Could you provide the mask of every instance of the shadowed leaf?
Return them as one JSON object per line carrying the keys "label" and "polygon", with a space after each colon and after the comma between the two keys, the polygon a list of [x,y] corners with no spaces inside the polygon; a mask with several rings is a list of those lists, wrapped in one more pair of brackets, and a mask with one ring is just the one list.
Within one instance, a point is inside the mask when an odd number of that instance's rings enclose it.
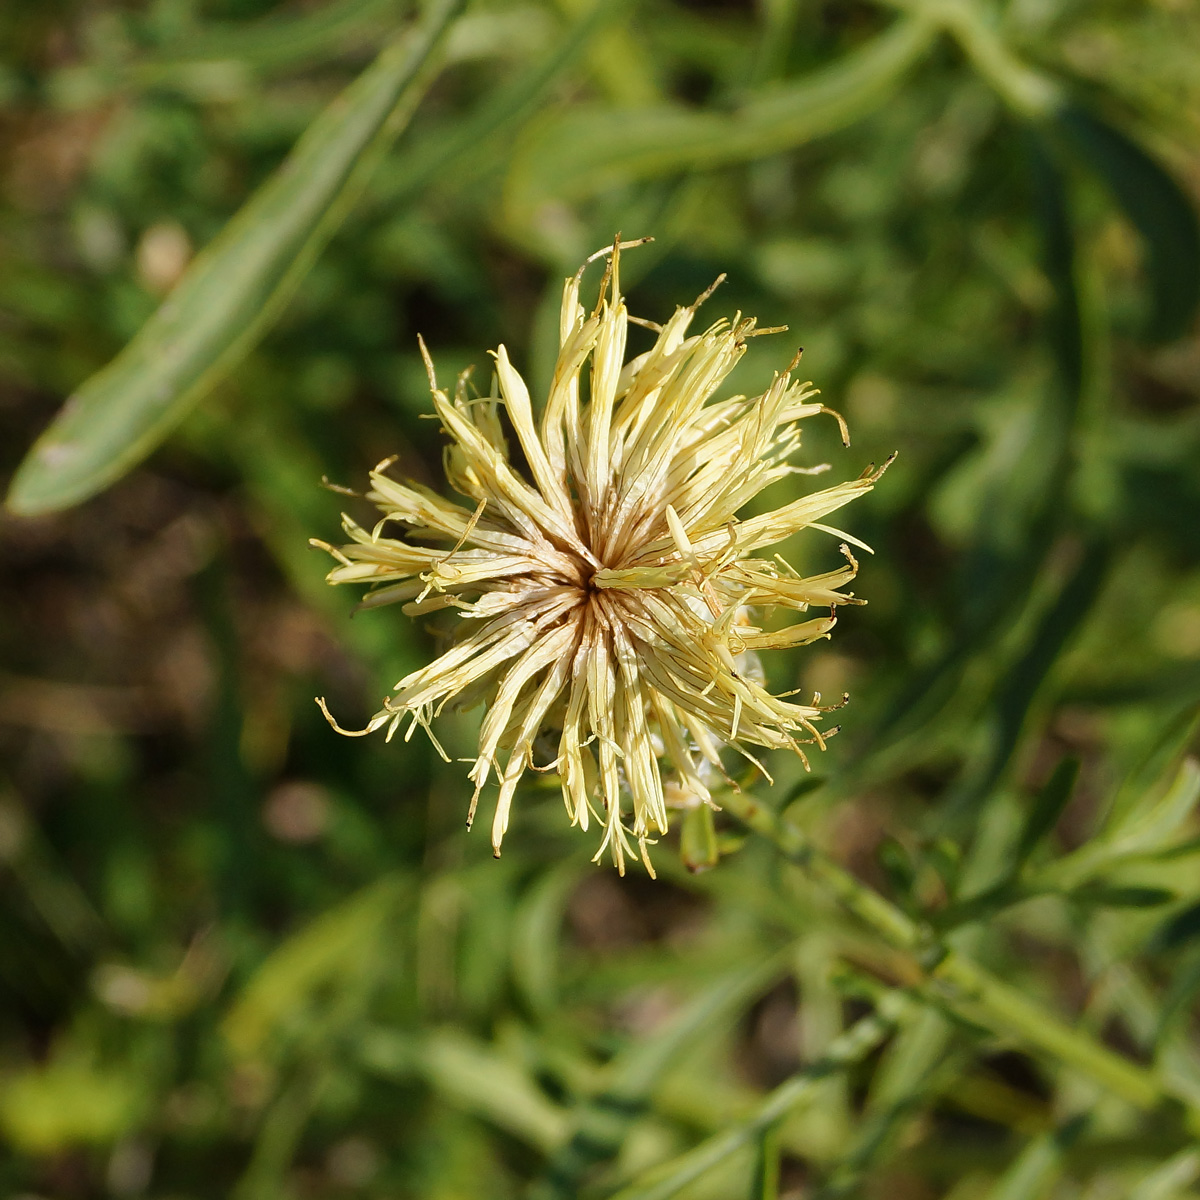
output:
{"label": "shadowed leaf", "polygon": [[1070,799],[1077,781],[1080,767],[1079,759],[1069,755],[1061,760],[1048,780],[1034,799],[1019,838],[1015,851],[1015,869],[1019,869],[1039,843],[1053,830]]}
{"label": "shadowed leaf", "polygon": [[1093,112],[1078,105],[1069,105],[1057,114],[1056,122],[1074,151],[1103,179],[1109,190],[1143,238],[1146,249],[1146,269],[1153,303],[1146,333],[1154,340],[1168,340],[1181,336],[1190,325],[1200,299],[1200,223],[1191,200],[1169,173],[1132,139]]}

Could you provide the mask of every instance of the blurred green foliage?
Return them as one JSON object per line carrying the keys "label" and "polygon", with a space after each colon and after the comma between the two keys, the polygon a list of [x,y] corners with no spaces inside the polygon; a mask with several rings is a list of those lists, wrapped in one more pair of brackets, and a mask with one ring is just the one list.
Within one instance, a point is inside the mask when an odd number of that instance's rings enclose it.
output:
{"label": "blurred green foliage", "polygon": [[[0,595],[0,1192],[39,1197],[823,1197],[1164,1200],[1198,1194],[1200,845],[1196,718],[1200,697],[1200,246],[1194,209],[1200,182],[1200,14],[1185,1],[751,0],[477,0],[415,7],[397,0],[154,0],[150,3],[11,0],[0,13],[0,452],[11,474],[69,394],[81,398],[40,444],[72,447],[22,467],[2,520]],[[810,775],[782,760],[708,829],[684,830],[686,856],[721,862],[693,875],[663,846],[658,883],[597,868],[563,819],[553,780],[526,789],[501,861],[463,828],[466,769],[420,744],[338,739],[311,701],[325,693],[349,721],[429,653],[430,633],[392,610],[352,615],[306,538],[335,533],[338,504],[320,477],[355,486],[384,455],[436,488],[440,450],[415,339],[422,332],[443,371],[479,364],[500,340],[543,386],[553,360],[561,279],[617,231],[657,238],[622,261],[634,313],[659,319],[727,272],[710,312],[742,310],[792,332],[756,345],[736,383],[751,392],[803,344],[807,371],[851,424],[853,449],[818,429],[806,453],[847,476],[899,449],[899,461],[847,520],[874,549],[833,641],[769,664],[774,687],[852,693],[842,731]],[[470,748],[478,713],[443,716],[438,733],[454,758]],[[836,547],[815,534],[795,547],[796,566],[825,569]]]}

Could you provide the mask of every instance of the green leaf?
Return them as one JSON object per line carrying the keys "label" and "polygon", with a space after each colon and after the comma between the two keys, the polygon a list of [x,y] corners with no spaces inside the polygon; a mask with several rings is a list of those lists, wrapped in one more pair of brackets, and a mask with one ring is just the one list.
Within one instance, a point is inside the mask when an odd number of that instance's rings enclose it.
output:
{"label": "green leaf", "polygon": [[462,0],[439,0],[418,27],[387,45],[374,63],[315,119],[286,160],[194,262],[169,297],[111,363],[84,382],[38,440],[17,471],[6,503],[22,515],[53,511],[78,503],[115,481],[151,451],[197,399],[219,382],[265,333],[362,190],[372,169],[409,118],[434,73],[433,52]]}
{"label": "green leaf", "polygon": [[336,0],[313,10],[285,11],[251,21],[204,23],[166,44],[160,53],[163,61],[135,65],[134,72],[143,84],[157,84],[171,71],[189,62],[233,60],[247,63],[258,69],[289,68],[322,61],[344,52],[348,44],[360,43],[398,17],[403,6],[398,0]]}
{"label": "green leaf", "polygon": [[1156,1166],[1134,1186],[1128,1194],[1128,1200],[1184,1200],[1190,1187],[1200,1175],[1200,1150],[1190,1146]]}
{"label": "green leaf", "polygon": [[1188,820],[1200,799],[1200,762],[1190,757],[1183,760],[1170,786],[1147,789],[1141,799],[1118,817],[1114,824],[1067,856],[1050,865],[1039,874],[1038,883],[1047,887],[1072,888],[1097,876],[1111,866],[1130,859],[1160,856],[1174,850],[1182,826]]}
{"label": "green leaf", "polygon": [[544,1177],[531,1193],[535,1200],[555,1200],[578,1195],[581,1180],[597,1165],[617,1156],[635,1122],[645,1114],[653,1089],[701,1034],[708,1032],[723,1019],[728,1020],[736,1009],[778,976],[787,955],[779,953],[756,965],[735,969],[701,992],[662,1030],[626,1048],[608,1065],[606,1087],[578,1108],[573,1135],[549,1162]]}
{"label": "green leaf", "polygon": [[929,918],[933,927],[940,932],[947,932],[960,926],[988,920],[1003,910],[1030,898],[1034,894],[1009,879],[964,900],[954,902]]}
{"label": "green leaf", "polygon": [[828,1200],[858,1194],[867,1176],[890,1157],[907,1128],[928,1108],[937,1092],[937,1080],[952,1066],[955,1056],[955,1024],[935,1008],[925,1008],[915,1013],[883,1051],[881,1060],[871,1080],[861,1121],[837,1162],[828,1167],[824,1184],[813,1193],[813,1200]]}
{"label": "green leaf", "polygon": [[1200,937],[1200,902],[1196,902],[1167,919],[1150,940],[1149,946],[1152,951],[1172,951]]}
{"label": "green leaf", "polygon": [[1028,813],[1014,852],[1014,870],[1018,870],[1036,847],[1055,827],[1073,793],[1079,774],[1080,760],[1072,755],[1061,759],[1050,778],[1035,797]]}
{"label": "green leaf", "polygon": [[[1156,1026],[1153,1041],[1160,1051],[1168,1046],[1173,1036],[1191,1040],[1188,1030],[1195,1008],[1195,998],[1200,989],[1200,954],[1194,946],[1183,957],[1164,992],[1156,1017]],[[1157,948],[1153,937],[1147,948],[1152,951]],[[1166,1056],[1160,1056],[1160,1062],[1164,1060]]]}
{"label": "green leaf", "polygon": [[221,22],[186,21],[152,53],[137,53],[136,42],[108,46],[108,54],[97,61],[71,62],[48,77],[47,89],[59,104],[69,108],[91,107],[110,97],[124,99],[131,91],[172,90],[201,97],[230,98],[248,93],[256,78],[330,61],[379,44],[408,5],[401,0],[334,0],[313,11],[277,13],[259,19]]}
{"label": "green leaf", "polygon": [[1071,196],[1068,181],[1054,161],[1051,148],[1035,126],[1026,129],[1026,150],[1032,186],[1034,207],[1040,232],[1042,266],[1053,289],[1053,302],[1047,315],[1047,333],[1054,359],[1064,417],[1061,455],[1065,450],[1065,429],[1074,417],[1082,398],[1085,372],[1085,326],[1076,266],[1077,254]]}
{"label": "green leaf", "polygon": [[548,53],[533,62],[508,83],[486,94],[469,115],[413,144],[402,171],[383,179],[372,201],[378,205],[409,202],[450,165],[461,163],[463,172],[471,172],[472,164],[463,161],[470,152],[491,144],[535,111],[539,100],[554,81],[584,54],[598,36],[621,17],[634,0],[598,0],[557,39]]}
{"label": "green leaf", "polygon": [[281,943],[264,962],[249,981],[224,1019],[222,1031],[230,1047],[241,1058],[256,1059],[266,1055],[279,1035],[290,1033],[307,1022],[330,1017],[330,991],[369,992],[373,972],[378,970],[382,940],[395,917],[408,884],[398,876],[386,876],[321,915]]}
{"label": "green leaf", "polygon": [[733,1154],[757,1141],[783,1118],[818,1094],[819,1085],[827,1078],[855,1065],[878,1047],[893,1030],[910,1016],[913,1010],[911,1003],[897,991],[883,994],[875,1013],[861,1019],[834,1039],[820,1058],[774,1089],[747,1120],[724,1129],[669,1161],[652,1167],[614,1195],[611,1200],[666,1200],[703,1176]]}
{"label": "green leaf", "polygon": [[567,1113],[547,1098],[524,1067],[491,1045],[450,1024],[411,1034],[375,1025],[358,1032],[354,1040],[357,1061],[370,1073],[394,1082],[405,1083],[415,1077],[423,1077],[432,1089],[452,1107],[473,1114],[541,1152],[548,1153],[560,1145],[569,1132]]}
{"label": "green leaf", "polygon": [[507,1060],[487,1045],[455,1028],[443,1028],[430,1033],[418,1055],[419,1068],[438,1093],[455,1105],[480,1116],[544,1152],[549,1152],[561,1144],[569,1132],[568,1115],[547,1099],[525,1071]]}
{"label": "green leaf", "polygon": [[[1042,267],[1054,290],[1045,330],[1055,368],[1035,423],[1029,430],[1018,476],[1010,472],[991,481],[991,496],[957,573],[961,583],[957,607],[958,630],[944,652],[925,668],[912,673],[889,704],[874,733],[875,750],[842,777],[841,787],[850,790],[870,777],[877,758],[906,742],[918,755],[924,742],[919,732],[941,714],[968,672],[993,653],[1001,631],[1023,611],[1039,570],[1070,509],[1062,502],[1084,386],[1085,364],[1092,350],[1076,280],[1076,252],[1068,186],[1037,126],[1027,126],[1025,142],[1033,201],[1040,229]],[[1017,667],[1011,678],[997,687],[997,726],[990,755],[960,793],[954,818],[966,815],[1003,768],[1013,747],[1013,719],[1020,718]],[[969,434],[948,445],[915,495],[924,496],[977,442]],[[1037,666],[1025,660],[1018,666],[1027,670]]]}
{"label": "green leaf", "polygon": [[532,1010],[541,1017],[552,1013],[558,1000],[558,959],[561,923],[570,893],[580,879],[581,870],[579,863],[568,860],[549,871],[537,881],[524,897],[514,917],[512,941],[512,968],[515,982]]}
{"label": "green leaf", "polygon": [[773,154],[849,126],[884,102],[900,78],[933,42],[937,28],[925,18],[903,18],[867,45],[832,66],[799,81],[774,88],[729,113],[665,105],[651,108],[576,107],[552,114],[530,132],[514,159],[506,189],[505,205],[510,223],[524,230],[548,202],[578,199],[617,182],[716,167]]}
{"label": "green leaf", "polygon": [[1169,340],[1180,336],[1188,329],[1200,301],[1200,223],[1191,200],[1171,175],[1135,141],[1087,108],[1071,103],[1057,113],[1054,121],[1078,156],[1102,178],[1118,204],[1142,236],[1146,250],[1146,268],[1153,304],[1146,334],[1153,340]]}
{"label": "green leaf", "polygon": [[1133,908],[1157,907],[1174,901],[1177,894],[1167,889],[1144,886],[1128,886],[1097,883],[1078,888],[1070,894],[1072,900],[1090,907]]}
{"label": "green leaf", "polygon": [[1095,543],[1086,549],[1079,564],[1037,626],[1024,651],[997,683],[994,694],[994,722],[988,751],[952,802],[958,813],[973,812],[978,801],[985,797],[1005,771],[1019,743],[1030,713],[1053,667],[1096,601],[1107,572],[1110,551],[1103,543]]}
{"label": "green leaf", "polygon": [[781,1149],[778,1129],[775,1125],[764,1128],[758,1140],[754,1176],[750,1193],[750,1200],[778,1200],[779,1194],[781,1159]]}
{"label": "green leaf", "polygon": [[1065,1154],[1077,1140],[1086,1128],[1088,1121],[1086,1116],[1076,1116],[1057,1129],[1032,1140],[988,1195],[988,1200],[1034,1200],[1047,1195],[1063,1171]]}

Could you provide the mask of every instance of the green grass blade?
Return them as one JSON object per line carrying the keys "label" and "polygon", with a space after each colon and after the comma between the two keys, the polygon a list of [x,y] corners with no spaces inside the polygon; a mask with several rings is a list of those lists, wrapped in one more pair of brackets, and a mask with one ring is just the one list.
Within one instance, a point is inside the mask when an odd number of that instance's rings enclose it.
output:
{"label": "green grass blade", "polygon": [[318,116],[286,160],[196,260],[169,297],[111,363],[83,383],[34,446],[17,471],[6,503],[12,511],[28,515],[67,508],[111,484],[151,451],[199,397],[217,383],[264,334],[361,191],[372,168],[410,116],[434,73],[433,51],[463,0],[440,0],[414,30],[388,44],[374,63]]}

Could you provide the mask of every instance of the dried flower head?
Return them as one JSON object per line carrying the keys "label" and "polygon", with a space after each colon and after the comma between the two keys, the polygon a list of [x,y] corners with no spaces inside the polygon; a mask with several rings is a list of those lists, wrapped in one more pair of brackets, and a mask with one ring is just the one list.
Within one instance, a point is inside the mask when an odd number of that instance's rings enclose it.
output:
{"label": "dried flower head", "polygon": [[[559,355],[540,421],[503,345],[496,351],[492,395],[472,396],[465,372],[452,395],[440,387],[422,342],[435,410],[450,441],[444,457],[447,481],[471,506],[454,503],[415,483],[395,482],[380,463],[367,496],[385,515],[370,531],[344,517],[350,544],[337,548],[317,542],[338,560],[328,581],[371,585],[364,606],[401,602],[409,616],[456,608],[458,637],[440,658],[403,678],[361,735],[385,726],[390,739],[405,718],[427,730],[444,703],[488,702],[473,768],[469,827],[482,789],[493,773],[499,785],[491,838],[498,855],[517,786],[527,768],[558,772],[569,818],[586,830],[594,820],[604,831],[597,859],[608,849],[620,870],[636,846],[649,870],[646,843],[668,828],[668,808],[713,803],[709,785],[723,770],[720,751],[727,746],[756,763],[750,748],[824,747],[820,698],[801,705],[766,690],[756,652],[807,643],[830,634],[836,606],[861,602],[842,590],[857,573],[847,535],[818,522],[873,486],[877,470],[744,520],[737,516],[767,485],[791,473],[812,474],[787,463],[799,444],[798,421],[826,411],[811,386],[782,373],[761,396],[713,400],[716,391],[760,330],[741,314],[689,336],[688,328],[709,291],[661,325],[629,317],[618,285],[620,240],[591,258],[607,259],[599,300],[589,314],[578,300],[583,269],[564,284]],[[803,579],[781,557],[757,554],[806,527],[841,536],[844,566]],[[764,628],[760,616],[776,607],[805,612],[812,605],[830,613],[779,629]],[[632,320],[657,332],[653,348],[625,362],[627,326]],[[519,460],[510,452],[503,415],[520,448]],[[395,524],[402,537],[383,536]]]}

